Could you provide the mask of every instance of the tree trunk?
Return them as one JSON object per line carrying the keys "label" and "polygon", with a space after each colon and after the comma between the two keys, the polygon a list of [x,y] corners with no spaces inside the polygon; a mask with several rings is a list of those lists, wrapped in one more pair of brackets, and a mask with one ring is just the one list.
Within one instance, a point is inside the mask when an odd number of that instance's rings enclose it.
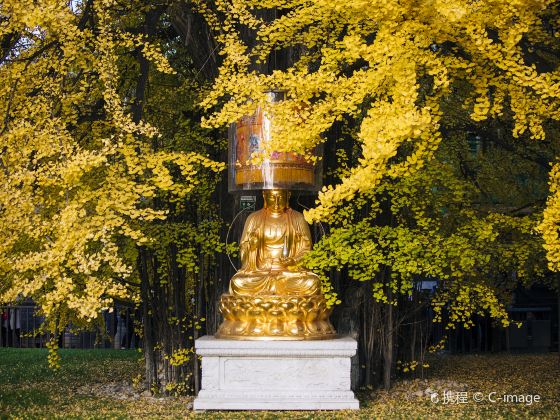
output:
{"label": "tree trunk", "polygon": [[138,256],[138,263],[141,286],[142,312],[143,338],[143,346],[145,365],[145,381],[148,389],[153,389],[158,386],[158,381],[156,357],[154,349],[155,345],[153,322],[150,312],[151,305],[150,286],[146,257],[146,249],[140,248]]}
{"label": "tree trunk", "polygon": [[393,312],[394,310],[392,302],[392,291],[390,285],[387,288],[387,297],[390,303],[385,305],[385,326],[384,330],[385,336],[384,356],[383,379],[383,385],[386,390],[390,389],[391,385],[391,377],[393,362],[394,342],[393,344],[394,330],[394,316]]}

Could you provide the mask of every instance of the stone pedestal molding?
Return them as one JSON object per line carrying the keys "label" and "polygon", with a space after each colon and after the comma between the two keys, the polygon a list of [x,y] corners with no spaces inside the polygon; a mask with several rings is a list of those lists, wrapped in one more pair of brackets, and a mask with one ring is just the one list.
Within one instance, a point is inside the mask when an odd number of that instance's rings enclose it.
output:
{"label": "stone pedestal molding", "polygon": [[202,380],[201,389],[194,403],[194,410],[328,410],[359,409],[359,403],[351,390],[351,357],[355,355],[357,347],[357,341],[349,337],[310,341],[296,341],[234,340],[218,339],[212,336],[205,336],[195,341],[196,353],[202,358]]}

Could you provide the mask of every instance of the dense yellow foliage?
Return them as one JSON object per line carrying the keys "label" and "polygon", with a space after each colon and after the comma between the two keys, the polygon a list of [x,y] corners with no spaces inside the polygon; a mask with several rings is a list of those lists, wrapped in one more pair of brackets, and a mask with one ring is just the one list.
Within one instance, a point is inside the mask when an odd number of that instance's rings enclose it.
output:
{"label": "dense yellow foliage", "polygon": [[[308,220],[332,221],[338,206],[362,193],[372,190],[385,178],[406,175],[421,168],[432,158],[441,141],[440,124],[446,113],[441,109],[444,99],[455,96],[454,83],[460,81],[469,83],[469,93],[462,104],[474,122],[510,114],[513,136],[539,140],[545,138],[547,121],[560,119],[560,73],[557,68],[541,70],[527,56],[536,44],[553,52],[558,40],[558,11],[553,0],[510,1],[425,0],[421,1],[307,0],[217,0],[213,8],[204,0],[199,0],[200,7],[219,30],[224,61],[213,89],[204,101],[206,107],[221,106],[206,123],[219,125],[231,122],[260,103],[266,103],[264,92],[271,89],[286,90],[287,99],[274,107],[274,142],[270,148],[308,150],[325,139],[325,134],[335,122],[349,117],[361,120],[356,137],[362,157],[347,172],[337,185],[326,185],[320,193],[317,206],[306,213]],[[557,171],[553,171],[551,179],[553,193],[541,229],[546,240],[552,269],[558,269],[559,243],[557,229],[560,214],[556,208]],[[291,47],[293,62],[285,71],[259,72],[258,63],[266,59],[274,62],[274,55]],[[256,34],[257,46],[247,45],[244,41],[251,30]]]}
{"label": "dense yellow foliage", "polygon": [[123,92],[123,73],[135,65],[134,54],[143,54],[159,72],[170,73],[174,71],[157,47],[139,35],[125,31],[126,25],[138,25],[146,5],[140,1],[127,2],[125,6],[112,0],[69,2],[61,0],[41,0],[33,2],[6,0],[0,6],[0,37],[12,42],[3,52],[0,76],[0,302],[12,302],[22,296],[32,296],[50,321],[48,326],[52,331],[65,326],[69,319],[85,322],[97,317],[101,309],[110,307],[114,298],[127,299],[136,298],[135,293],[124,280],[132,274],[134,261],[124,255],[122,243],[149,244],[152,238],[140,229],[142,223],[165,219],[166,211],[154,206],[154,197],[161,193],[176,200],[184,200],[199,182],[200,172],[221,171],[224,166],[201,154],[158,150],[153,146],[160,135],[157,127],[134,119],[130,112],[134,99],[134,89]]}
{"label": "dense yellow foliage", "polygon": [[[414,299],[418,304],[426,297],[417,289],[419,279],[439,280],[435,296],[428,296],[434,312],[434,321],[443,323],[447,330],[461,324],[470,329],[474,315],[489,316],[504,326],[508,326],[510,322],[504,305],[519,282],[527,285],[544,280],[546,270],[541,238],[534,231],[538,218],[534,215],[520,217],[480,209],[480,191],[467,179],[462,178],[456,156],[442,147],[430,164],[408,176],[392,182],[383,183],[370,194],[361,195],[337,212],[338,221],[306,257],[305,264],[323,277],[325,291],[331,303],[336,297],[330,287],[329,274],[332,269],[346,268],[350,278],[362,282],[371,282],[374,301],[395,305],[403,301],[402,297]],[[502,179],[495,188],[506,189],[518,179],[514,171],[509,179]],[[487,192],[491,192],[492,181],[480,176],[479,181]],[[489,152],[479,160],[488,160],[484,165],[494,165]],[[522,196],[517,199],[524,202],[530,197]]]}
{"label": "dense yellow foliage", "polygon": [[560,236],[559,232],[560,216],[560,163],[555,163],[550,173],[550,194],[548,198],[547,205],[544,211],[542,221],[537,228],[542,234],[545,242],[544,246],[547,251],[548,267],[554,271],[560,271]]}

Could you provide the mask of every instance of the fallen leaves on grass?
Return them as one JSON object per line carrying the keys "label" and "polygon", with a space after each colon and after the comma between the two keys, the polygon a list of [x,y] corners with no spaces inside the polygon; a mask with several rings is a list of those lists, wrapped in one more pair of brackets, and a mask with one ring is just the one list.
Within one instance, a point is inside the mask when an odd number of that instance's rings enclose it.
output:
{"label": "fallen leaves on grass", "polygon": [[[192,413],[192,397],[161,398],[138,394],[130,384],[131,378],[138,374],[141,367],[134,352],[107,350],[67,350],[60,352],[63,358],[60,371],[54,373],[48,369],[45,350],[0,349],[0,377],[4,378],[0,391],[0,417],[101,418],[147,418],[248,419],[355,419],[384,418],[388,419],[461,418],[486,419],[525,418],[560,419],[560,369],[557,354],[528,355],[493,354],[475,355],[442,355],[430,361],[430,376],[425,379],[398,381],[389,392],[381,390],[358,392],[362,409],[357,411],[328,412],[324,411],[304,412],[214,412]],[[530,404],[500,401],[490,402],[487,397],[492,391],[498,397],[505,394],[526,395],[540,395],[541,401]],[[444,403],[442,397],[446,391],[467,393],[468,401]],[[480,403],[473,400],[474,392],[487,396]],[[434,402],[431,397],[436,392],[439,401]]]}

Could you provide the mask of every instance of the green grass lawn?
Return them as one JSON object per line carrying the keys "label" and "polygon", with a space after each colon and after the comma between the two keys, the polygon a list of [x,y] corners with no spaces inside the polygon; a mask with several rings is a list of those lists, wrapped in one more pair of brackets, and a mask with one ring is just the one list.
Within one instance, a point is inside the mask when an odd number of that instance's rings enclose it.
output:
{"label": "green grass lawn", "polygon": [[[170,417],[174,418],[193,417],[202,418],[377,418],[535,418],[560,419],[560,367],[558,354],[534,355],[515,355],[499,354],[456,356],[440,356],[432,361],[427,384],[406,380],[398,381],[391,392],[363,390],[359,392],[362,409],[358,412],[276,412],[246,413],[242,412],[194,413],[188,409],[190,398],[143,398],[136,400],[122,400],[107,396],[88,395],[80,392],[89,387],[111,382],[128,381],[140,371],[139,354],[133,351],[105,350],[61,350],[62,362],[60,371],[53,373],[47,368],[47,352],[42,349],[0,349],[0,417],[40,418],[140,418]],[[466,386],[467,402],[433,403],[428,396],[411,397],[413,390],[450,380]],[[487,395],[492,392],[496,399],[505,394],[526,395],[539,395],[541,400],[530,405],[511,402],[489,402]],[[474,402],[472,396],[477,392],[484,396],[484,402]],[[439,396],[444,397],[440,388]]]}

